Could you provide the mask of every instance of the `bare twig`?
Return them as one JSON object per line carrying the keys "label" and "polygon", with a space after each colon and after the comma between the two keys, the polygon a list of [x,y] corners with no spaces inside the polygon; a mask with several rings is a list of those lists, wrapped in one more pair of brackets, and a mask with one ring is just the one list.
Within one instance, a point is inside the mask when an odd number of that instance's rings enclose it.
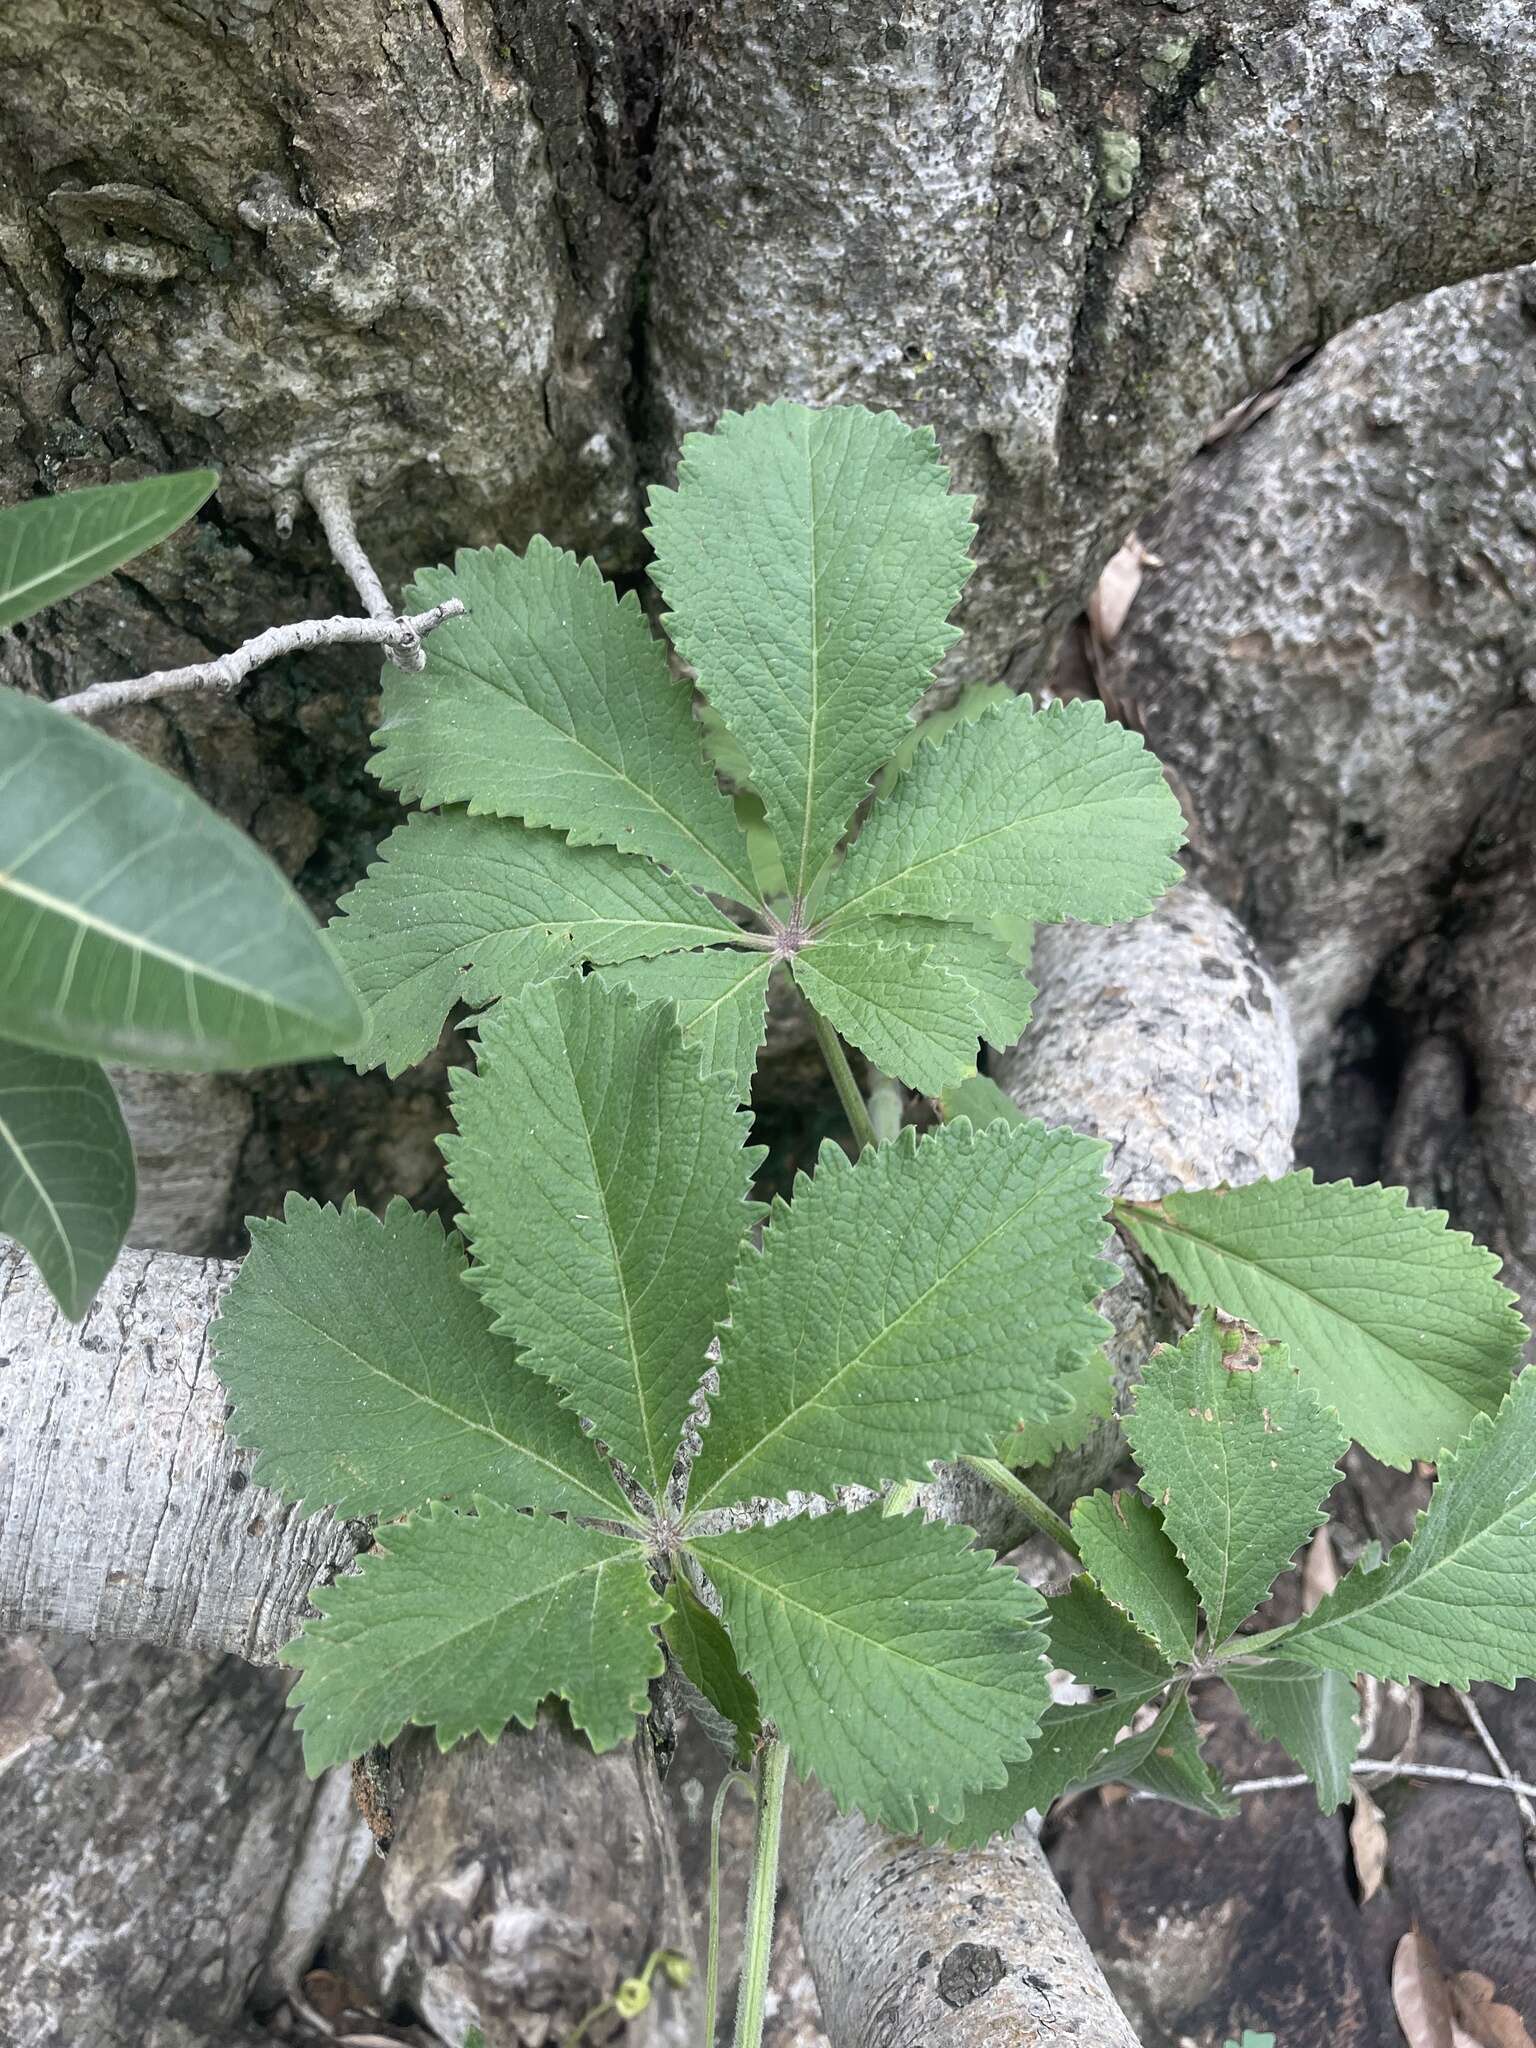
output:
{"label": "bare twig", "polygon": [[[1392,1759],[1361,1758],[1352,1766],[1352,1775],[1380,1779],[1416,1778],[1461,1784],[1473,1788],[1508,1792],[1519,1798],[1536,1798],[1536,1786],[1511,1776],[1498,1776],[1459,1768]],[[1230,1796],[1238,1796],[1304,1788],[1313,1782],[1304,1773],[1243,1781],[1226,1787]],[[1161,1797],[1158,1793],[1139,1791],[1133,1796],[1139,1799]]]}
{"label": "bare twig", "polygon": [[1536,1838],[1536,1810],[1531,1796],[1516,1777],[1475,1702],[1469,1694],[1458,1690],[1455,1696],[1493,1764],[1498,1775],[1516,1796],[1523,1829],[1528,1841]]}
{"label": "bare twig", "polygon": [[[319,518],[334,559],[346,571],[370,617],[376,620],[395,620],[397,615],[367,554],[357,536],[345,473],[333,467],[321,466],[309,471],[304,478],[304,493]],[[386,656],[395,666],[410,672],[419,672],[426,659],[418,637],[383,643]]]}
{"label": "bare twig", "polygon": [[182,690],[201,688],[233,689],[255,669],[286,654],[329,645],[378,645],[387,650],[414,647],[419,653],[422,638],[446,620],[464,614],[464,604],[454,599],[409,617],[340,617],[302,621],[269,629],[231,652],[213,660],[121,681],[101,683],[53,702],[56,710],[84,718]]}

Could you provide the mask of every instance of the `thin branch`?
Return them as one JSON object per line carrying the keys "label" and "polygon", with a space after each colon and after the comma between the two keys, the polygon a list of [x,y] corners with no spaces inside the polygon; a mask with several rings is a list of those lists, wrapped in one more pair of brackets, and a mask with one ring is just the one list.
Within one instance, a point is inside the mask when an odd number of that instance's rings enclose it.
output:
{"label": "thin branch", "polygon": [[1529,1794],[1520,1784],[1475,1702],[1468,1693],[1458,1690],[1456,1697],[1468,1720],[1503,1782],[1515,1793],[1524,1831],[1529,1840],[1536,1840],[1536,1809]]}
{"label": "thin branch", "polygon": [[[1511,1776],[1497,1776],[1461,1768],[1387,1759],[1358,1759],[1352,1768],[1352,1775],[1385,1779],[1418,1778],[1513,1794],[1518,1798],[1536,1798],[1536,1786]],[[1225,1788],[1230,1795],[1238,1796],[1304,1788],[1314,1782],[1303,1773],[1243,1781]],[[1158,1798],[1161,1794],[1139,1791],[1133,1797]]]}
{"label": "thin branch", "polygon": [[[335,467],[319,466],[306,473],[303,487],[306,498],[318,516],[334,559],[349,577],[371,619],[394,620],[398,617],[356,533],[346,475]],[[385,656],[396,666],[409,672],[420,672],[426,656],[415,636],[384,644]]]}
{"label": "thin branch", "polygon": [[372,618],[340,617],[302,621],[269,629],[231,652],[213,660],[121,681],[101,683],[54,701],[54,709],[83,718],[184,690],[200,688],[233,689],[252,671],[284,655],[328,645],[378,645],[386,649],[411,644],[419,649],[422,638],[448,619],[464,614],[463,602],[453,599],[406,618]]}

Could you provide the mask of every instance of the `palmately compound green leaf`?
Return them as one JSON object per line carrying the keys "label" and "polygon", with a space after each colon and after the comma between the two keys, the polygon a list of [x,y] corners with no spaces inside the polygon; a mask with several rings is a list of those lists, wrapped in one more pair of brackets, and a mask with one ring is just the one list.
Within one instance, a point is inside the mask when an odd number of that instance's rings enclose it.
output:
{"label": "palmately compound green leaf", "polygon": [[760,1151],[744,1149],[748,1123],[725,1076],[701,1078],[697,1050],[683,1044],[669,1006],[640,1007],[630,994],[569,975],[538,984],[499,1004],[481,1025],[479,1074],[454,1073],[452,1097],[460,1134],[441,1143],[477,1262],[472,1275],[503,1329],[526,1345],[525,1363],[551,1378],[636,1478],[658,1498],[670,1475],[684,1419],[701,1378],[743,1234],[756,1213],[745,1197]]}
{"label": "palmately compound green leaf", "polygon": [[352,1515],[397,1514],[437,1495],[484,1495],[507,1507],[537,1507],[629,1522],[633,1511],[595,1449],[548,1383],[519,1363],[514,1346],[492,1331],[489,1311],[464,1282],[464,1250],[436,1219],[396,1199],[382,1220],[351,1204],[339,1211],[289,1194],[282,1221],[253,1219],[250,1248],[214,1328],[218,1372],[236,1404],[228,1429],[237,1443],[260,1452],[253,1476],[291,1500]]}
{"label": "palmately compound green leaf", "polygon": [[911,1518],[835,1514],[689,1542],[718,1590],[739,1661],[800,1767],[813,1771],[843,1810],[854,1807],[904,1833],[916,1832],[930,1812],[957,1819],[968,1793],[1004,1783],[1007,1764],[1028,1753],[1048,1696],[1040,1597],[1007,1567],[994,1567],[990,1553],[972,1548],[972,1531]]}
{"label": "palmately compound green leaf", "polygon": [[907,915],[962,920],[1003,915],[1045,924],[1069,919],[1106,924],[1142,914],[1181,877],[1173,857],[1183,839],[1182,815],[1156,761],[1135,733],[1106,721],[1101,704],[1082,701],[1052,705],[1037,713],[1019,699],[954,730],[938,745],[924,745],[890,797],[875,807],[843,865],[829,877],[812,905],[813,915],[840,930],[854,918]]}
{"label": "palmately compound green leaf", "polygon": [[[930,944],[934,956],[962,978],[972,991],[982,1039],[999,1050],[1010,1050],[1026,1033],[1036,991],[1004,939],[995,931],[953,922],[907,918],[898,920],[870,919],[867,926],[877,929],[889,923],[916,942]],[[867,928],[861,923],[849,927],[849,935]]]}
{"label": "palmately compound green leaf", "polygon": [[458,811],[416,814],[384,842],[367,878],[343,900],[330,934],[369,1012],[370,1035],[354,1058],[360,1069],[382,1065],[393,1076],[435,1047],[454,1004],[484,1005],[581,960],[600,963],[733,939],[738,930],[706,897],[653,866],[603,847],[574,847],[557,833]]}
{"label": "palmately compound green leaf", "polygon": [[922,1092],[934,1094],[975,1070],[980,1023],[976,991],[937,956],[934,948],[902,938],[895,920],[886,920],[887,936],[877,939],[864,927],[808,945],[792,962],[793,977],[808,1001],[877,1067]]}
{"label": "palmately compound green leaf", "polygon": [[730,1075],[739,1102],[749,1101],[758,1052],[766,1035],[766,1001],[774,959],[761,951],[713,948],[701,951],[669,953],[653,959],[634,960],[608,970],[598,977],[608,986],[629,986],[643,1003],[664,999],[675,1003],[683,1042],[697,1048],[701,1073]]}
{"label": "palmately compound green leaf", "polygon": [[38,700],[0,689],[0,1031],[35,1047],[148,1067],[207,1071],[321,1056],[354,1045],[364,1030],[363,1015],[324,937],[268,856],[179,782],[126,749]]}
{"label": "palmately compound green leaf", "polygon": [[785,402],[723,417],[714,433],[685,436],[676,490],[652,489],[649,503],[654,579],[670,607],[666,624],[680,655],[696,669],[701,690],[741,744],[781,848],[791,894],[802,899],[850,821],[873,770],[899,747],[935,665],[959,634],[946,623],[970,569],[971,500],[953,496],[930,429],[909,429],[894,415],[846,405],[819,411]]}
{"label": "palmately compound green leaf", "polygon": [[702,1603],[681,1578],[669,1588],[671,1610],[663,1627],[664,1638],[680,1671],[704,1702],[716,1725],[710,1732],[743,1768],[750,1763],[762,1724],[755,1690],[740,1669],[729,1636],[719,1619]]}
{"label": "palmately compound green leaf", "polygon": [[1415,1458],[1432,1458],[1502,1400],[1527,1332],[1497,1277],[1498,1261],[1465,1234],[1447,1229],[1444,1212],[1410,1208],[1403,1190],[1315,1183],[1309,1170],[1277,1180],[1206,1193],[1174,1193],[1153,1204],[1119,1204],[1122,1219],[1147,1257],[1197,1304],[1216,1306],[1289,1346],[1292,1366],[1360,1443],[1377,1458],[1405,1469]]}
{"label": "palmately compound green leaf", "polygon": [[1223,1330],[1208,1311],[1176,1348],[1159,1350],[1149,1362],[1124,1431],[1141,1468],[1145,1489],[1161,1506],[1163,1523],[1201,1599],[1212,1644],[1222,1642],[1262,1601],[1297,1549],[1323,1519],[1322,1503],[1338,1476],[1336,1465],[1349,1443],[1336,1419],[1290,1369],[1284,1346],[1262,1347],[1236,1329]]}
{"label": "palmately compound green leaf", "polygon": [[1409,1542],[1398,1546],[1374,1571],[1353,1570],[1283,1639],[1283,1656],[1329,1670],[1465,1687],[1480,1680],[1508,1686],[1536,1672],[1536,1621],[1530,1593],[1536,1578],[1536,1371],[1520,1375],[1496,1416],[1480,1416],[1454,1450],[1442,1454],[1435,1491]]}
{"label": "palmately compound green leaf", "polygon": [[81,1319],[121,1248],[134,1208],[135,1175],[131,1141],[110,1083],[97,1063],[52,1054],[0,1039],[0,1235],[14,1239],[30,1254],[61,1311],[69,1320]]}
{"label": "palmately compound green leaf", "polygon": [[502,547],[460,552],[453,568],[422,570],[405,600],[411,609],[460,598],[469,615],[446,622],[428,640],[426,668],[419,676],[386,669],[376,771],[386,786],[429,805],[453,804],[558,829],[578,845],[606,844],[656,858],[692,883],[751,904],[757,899],[746,844],[732,808],[706,768],[688,689],[671,676],[665,647],[651,632],[635,595],[620,599],[595,566],[534,537],[521,559]]}
{"label": "palmately compound green leaf", "polygon": [[191,517],[219,484],[216,471],[196,470],[122,484],[89,487],[24,502],[0,511],[0,630],[6,629],[112,571],[163,540]]}
{"label": "palmately compound green leaf", "polygon": [[1261,1735],[1280,1744],[1314,1784],[1321,1812],[1335,1812],[1351,1796],[1351,1769],[1360,1746],[1359,1700],[1352,1680],[1339,1671],[1313,1669],[1291,1660],[1226,1668],[1224,1675],[1251,1722]]}
{"label": "palmately compound green leaf", "polygon": [[709,1428],[691,1476],[690,1504],[695,1512],[795,1490],[829,1492],[841,1483],[927,1478],[931,1459],[990,1453],[999,1434],[1024,1416],[1049,1414],[1065,1405],[1061,1377],[1102,1340],[1105,1326],[1090,1304],[1115,1273],[1104,1261],[1102,1145],[1069,1131],[997,1124],[981,1134],[960,1122],[917,1139],[911,1129],[852,1164],[836,1145],[823,1146],[814,1179],[797,1181],[793,1205],[777,1204],[760,1253],[746,1249],[731,1295],[731,1316]]}
{"label": "palmately compound green leaf", "polygon": [[476,1732],[494,1742],[510,1720],[531,1727],[541,1701],[554,1694],[568,1702],[572,1720],[600,1753],[626,1738],[646,1706],[649,1681],[664,1669],[656,1630],[668,1609],[651,1587],[645,1550],[632,1540],[480,1500],[472,1516],[435,1504],[410,1521],[383,1527],[359,1574],[313,1590],[312,1599],[323,1611],[283,1653],[283,1661],[304,1667],[293,1693],[310,1776],[394,1738],[406,1724],[433,1727],[442,1750]]}
{"label": "palmately compound green leaf", "polygon": [[1192,1657],[1197,1626],[1197,1598],[1156,1510],[1135,1494],[1099,1491],[1076,1502],[1070,1521],[1085,1566],[1103,1592],[1158,1644],[1167,1657],[1180,1664]]}
{"label": "palmately compound green leaf", "polygon": [[1139,1696],[1049,1707],[1043,1714],[1035,1746],[1027,1760],[1010,1765],[1005,1786],[970,1794],[960,1820],[948,1824],[931,1819],[924,1831],[926,1840],[960,1849],[977,1847],[1016,1826],[1031,1811],[1043,1812],[1067,1790],[1114,1781],[1118,1769],[1133,1766],[1158,1739],[1155,1726],[1120,1740],[1139,1708],[1153,1697],[1150,1691]]}

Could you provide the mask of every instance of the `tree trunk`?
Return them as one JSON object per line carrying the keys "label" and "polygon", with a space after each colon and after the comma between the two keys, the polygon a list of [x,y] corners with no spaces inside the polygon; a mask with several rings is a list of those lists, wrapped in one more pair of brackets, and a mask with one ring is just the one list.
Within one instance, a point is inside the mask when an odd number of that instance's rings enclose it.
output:
{"label": "tree trunk", "polygon": [[[340,609],[346,596],[301,491],[317,464],[344,471],[386,581],[459,545],[546,532],[628,578],[644,569],[642,480],[671,468],[682,431],[767,395],[864,401],[932,424],[981,521],[962,668],[1033,683],[1107,557],[1228,408],[1349,322],[1441,284],[1536,258],[1536,186],[1522,171],[1536,105],[1536,25],[1501,0],[1264,0],[1260,5],[1124,0],[716,0],[242,0],[214,10],[174,0],[10,0],[0,36],[0,496],[210,461],[225,479],[214,505],[167,547],[6,639],[0,678],[48,695],[218,651],[273,620]],[[362,1534],[323,1515],[301,1523],[256,1487],[224,1440],[203,1337],[226,1267],[136,1256],[75,1338],[65,1336],[14,1258],[0,1265],[8,1529],[0,1557],[0,1627],[53,1624],[270,1657],[317,1574],[345,1568]],[[371,1885],[368,1936],[447,2025],[471,2008],[534,2036],[561,1995],[601,1997],[671,1913],[670,1837],[655,1828],[651,1750],[598,1763],[545,1728],[420,1775],[413,1876]],[[1152,922],[1114,958],[1078,933],[1044,944],[1036,1108],[1092,1120],[1096,1103],[1046,1081],[1060,1053],[1103,1077],[1101,1128],[1146,1186],[1283,1164],[1293,1088],[1275,993],[1207,906],[1183,935]],[[444,1121],[441,1059],[396,1086],[321,1066],[250,1079],[133,1083],[130,1105],[146,1166],[139,1230],[158,1251],[236,1252],[242,1213],[282,1194],[441,1197],[432,1140]],[[1530,1240],[1533,1006],[1509,955],[1529,935],[1502,876],[1532,843],[1527,795],[1510,790],[1505,826],[1467,845],[1448,917],[1391,938],[1434,937],[1414,988],[1436,993],[1393,1140],[1429,1178],[1487,1194],[1512,1251]],[[180,772],[256,835],[321,908],[357,875],[394,809],[365,776],[370,663],[334,654],[290,660],[229,698],[121,712],[111,728]],[[618,1799],[653,1853],[617,1901],[523,1855],[548,1808],[518,1761],[537,1752],[582,1827],[608,1828]],[[1318,973],[1291,979],[1307,1042],[1390,963],[1358,971],[1371,920],[1325,872],[1319,911],[1298,894],[1297,941],[1320,949]],[[1200,862],[1282,962],[1292,956],[1263,896],[1291,849],[1232,819],[1211,783]],[[827,1920],[805,1930],[838,2044],[881,2041],[874,1987]],[[1318,761],[1318,842],[1351,853],[1354,788]],[[1165,1041],[1152,1113],[1126,1078],[1144,1000]],[[1119,1290],[1126,1367],[1168,1323],[1131,1285]],[[1455,798],[1421,847],[1439,883],[1473,828]],[[889,1955],[912,1968],[921,1886],[891,1894]],[[1525,571],[1495,550],[1468,571],[1490,616]],[[1194,1011],[1137,975],[1161,957],[1196,973]],[[1220,727],[1242,725],[1250,653],[1223,669]],[[1069,1969],[1085,1988],[1086,2038],[1115,2038],[1082,1950]],[[985,1998],[931,2009],[952,2040],[985,2024]],[[848,1873],[882,1865],[839,1824],[826,1854]],[[1487,1085],[1473,1115],[1435,1109],[1470,1069]],[[566,1974],[560,1995],[526,1962],[531,1927]],[[334,1839],[272,1853],[334,1873]],[[1464,968],[1490,976],[1495,999],[1471,1006],[1457,984]],[[1412,1135],[1426,1124],[1460,1136],[1428,1154]],[[1205,1057],[1219,1007],[1227,1069]],[[1243,559],[1216,535],[1208,574]],[[1026,1850],[995,1865],[1040,1877]],[[1048,1941],[1071,1934],[1047,1900]],[[1445,725],[1485,731],[1478,708]],[[209,1177],[185,1185],[194,1146]]]}

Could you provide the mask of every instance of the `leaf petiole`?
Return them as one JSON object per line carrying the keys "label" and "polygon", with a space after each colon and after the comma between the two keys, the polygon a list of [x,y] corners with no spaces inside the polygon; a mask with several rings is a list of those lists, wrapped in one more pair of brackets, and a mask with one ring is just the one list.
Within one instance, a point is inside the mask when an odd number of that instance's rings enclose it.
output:
{"label": "leaf petiole", "polygon": [[959,1460],[1014,1505],[1038,1531],[1051,1539],[1075,1561],[1080,1561],[1080,1553],[1070,1526],[1001,1462],[995,1459],[967,1456]]}
{"label": "leaf petiole", "polygon": [[764,1746],[758,1768],[758,1813],[734,2040],[736,2048],[760,2048],[773,1940],[784,1793],[789,1757],[787,1744],[775,1739]]}
{"label": "leaf petiole", "polygon": [[815,1007],[807,1001],[806,1006],[811,1017],[817,1041],[854,1135],[859,1151],[877,1144],[877,1135],[862,1093],[859,1088],[837,1032]]}

